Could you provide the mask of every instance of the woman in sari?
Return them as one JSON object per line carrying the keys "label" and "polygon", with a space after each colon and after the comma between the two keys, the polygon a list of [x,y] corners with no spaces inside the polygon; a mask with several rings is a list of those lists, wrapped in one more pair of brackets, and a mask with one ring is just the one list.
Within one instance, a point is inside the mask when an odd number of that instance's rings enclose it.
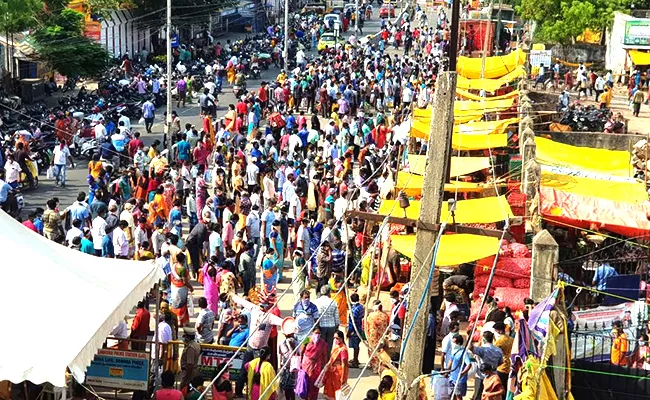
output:
{"label": "woman in sari", "polygon": [[333,288],[332,292],[334,293],[333,298],[337,306],[339,314],[340,320],[340,325],[346,325],[348,317],[348,304],[345,290],[340,290],[343,286],[344,282],[343,278],[337,277],[333,279]]}
{"label": "woman in sari", "polygon": [[146,201],[147,197],[147,192],[149,177],[148,171],[144,171],[142,176],[138,177],[135,190],[135,198],[138,200]]}
{"label": "woman in sari", "polygon": [[208,195],[207,183],[204,178],[205,168],[202,164],[198,168],[198,174],[196,180],[195,190],[196,194],[196,203],[198,215],[202,217],[202,213],[207,201]]}
{"label": "woman in sari", "polygon": [[278,280],[277,270],[275,260],[275,252],[273,248],[269,247],[266,251],[262,264],[263,286],[263,291],[268,294],[274,292],[277,284]]}
{"label": "woman in sari", "polygon": [[231,87],[233,83],[235,78],[235,69],[232,63],[229,62],[227,67],[226,68],[227,79],[230,86],[231,84]]}
{"label": "woman in sari", "polygon": [[237,132],[234,130],[236,122],[237,114],[235,110],[235,106],[231,103],[228,110],[224,116],[224,124],[226,128],[227,131],[232,132]]}
{"label": "woman in sari", "polygon": [[319,389],[314,384],[328,361],[327,351],[328,353],[328,347],[326,342],[320,338],[321,331],[319,326],[315,326],[308,343],[304,346],[302,360],[302,369],[307,373],[309,384],[309,388],[307,400],[317,400]]}
{"label": "woman in sari", "polygon": [[272,224],[272,229],[270,235],[269,234],[270,247],[275,250],[275,257],[274,262],[277,272],[278,278],[278,282],[282,280],[282,276],[284,259],[284,247],[285,245],[281,233],[281,225],[279,220],[275,220]]}
{"label": "woman in sari", "polygon": [[161,222],[165,222],[169,214],[169,209],[167,203],[164,198],[164,190],[163,186],[159,186],[156,190],[156,193],[153,199],[149,204],[149,211],[150,213],[148,222],[152,225],[157,226]]}
{"label": "woman in sari", "polygon": [[273,382],[276,374],[274,368],[268,360],[270,356],[270,351],[268,347],[265,347],[260,350],[260,357],[254,359],[243,366],[247,373],[247,383],[248,387],[247,400],[277,400],[278,396],[277,394],[278,384]]}
{"label": "woman in sari", "polygon": [[208,303],[208,308],[218,315],[218,309],[220,289],[220,272],[218,267],[216,266],[217,262],[217,256],[212,256],[209,261],[205,263],[201,273],[203,278],[204,296]]}
{"label": "woman in sari", "polygon": [[189,322],[190,318],[188,310],[188,294],[194,290],[190,282],[189,270],[185,266],[186,257],[184,253],[179,253],[176,257],[176,261],[172,264],[170,273],[171,277],[171,292],[172,310],[178,318],[179,324],[179,328],[185,327]]}
{"label": "woman in sari", "polygon": [[[378,346],[379,343],[383,341],[386,330],[389,325],[389,317],[382,309],[382,305],[380,300],[376,300],[374,303],[372,312],[367,315],[365,328],[367,336],[369,355],[370,355],[373,349]],[[377,357],[374,357],[369,361],[374,371],[377,372],[379,368],[379,361]]]}
{"label": "woman in sari", "polygon": [[326,367],[324,394],[327,399],[336,399],[336,392],[341,389],[341,387],[347,383],[349,373],[348,360],[348,350],[346,346],[343,332],[337,331],[334,337],[334,345],[332,349],[329,361]]}

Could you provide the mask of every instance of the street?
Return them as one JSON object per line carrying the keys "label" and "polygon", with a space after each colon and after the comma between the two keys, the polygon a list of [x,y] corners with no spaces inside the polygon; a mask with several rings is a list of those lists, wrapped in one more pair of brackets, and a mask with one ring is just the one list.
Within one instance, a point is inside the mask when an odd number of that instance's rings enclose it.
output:
{"label": "street", "polygon": [[[66,187],[62,188],[55,185],[54,181],[45,179],[45,175],[40,177],[39,186],[36,190],[24,192],[25,206],[21,216],[26,217],[31,211],[38,207],[45,208],[46,201],[54,197],[59,198],[61,210],[73,203],[79,191],[88,192],[88,187],[86,180],[88,173],[87,160],[77,158],[75,168],[68,168]],[[368,369],[360,376],[363,367],[368,359],[368,351],[362,342],[360,356],[361,366],[357,368],[350,368],[349,385],[353,387],[358,380],[358,385],[350,398],[362,398],[369,389],[376,388],[379,381],[377,376]],[[132,121],[133,131],[141,132],[141,139],[149,146],[155,139],[162,140],[164,108],[156,111],[155,123],[151,134],[145,133],[144,126]],[[196,96],[193,103],[189,104],[184,108],[174,108],[181,119],[181,127],[188,123],[201,127],[202,123]],[[230,103],[235,104],[236,100],[230,86],[224,86],[223,92],[219,97],[219,107],[217,111],[217,119],[222,118]],[[247,81],[247,88],[251,91],[257,91],[262,81],[274,81],[280,70],[272,66],[267,70],[262,70],[261,78],[257,80]],[[282,313],[283,317],[291,315],[294,306],[292,293],[289,289],[285,295],[279,298],[278,306]],[[364,35],[377,33],[380,28],[380,21],[375,14],[373,19],[364,24]],[[284,283],[278,284],[278,293],[282,293],[290,287],[290,273],[285,273]],[[195,304],[203,294],[203,287],[194,281],[195,290],[193,296]],[[243,34],[231,34],[227,36],[218,37],[214,40],[223,42],[227,39],[234,41],[244,36]],[[118,398],[129,398],[130,394],[120,392]],[[112,392],[104,392],[99,389],[98,394],[113,396]],[[350,31],[342,35],[347,39],[353,31],[353,26]],[[316,48],[307,54],[317,56]],[[129,327],[134,314],[128,316]],[[153,306],[151,310],[152,315],[158,313]],[[191,317],[190,326],[194,325],[195,318]],[[151,324],[151,329],[155,330],[153,318]],[[198,311],[198,304],[194,306]],[[319,398],[324,398],[322,393]]]}

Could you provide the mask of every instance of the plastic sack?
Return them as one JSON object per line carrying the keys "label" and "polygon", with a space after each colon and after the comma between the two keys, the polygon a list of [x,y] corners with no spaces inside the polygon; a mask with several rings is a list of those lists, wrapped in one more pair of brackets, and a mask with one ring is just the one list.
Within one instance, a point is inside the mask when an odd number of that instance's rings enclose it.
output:
{"label": "plastic sack", "polygon": [[309,389],[309,379],[307,374],[304,370],[300,369],[298,372],[294,389],[296,396],[302,399],[306,399],[308,395]]}
{"label": "plastic sack", "polygon": [[145,124],[145,122],[146,122],[144,117],[143,117],[139,119],[138,124],[142,124],[141,125]]}
{"label": "plastic sack", "polygon": [[433,388],[434,400],[450,400],[451,398],[452,387],[448,379],[442,375],[437,374],[432,376],[431,381],[431,385]]}
{"label": "plastic sack", "polygon": [[338,400],[344,400],[348,399],[348,398],[352,392],[352,389],[348,383],[344,383],[340,389],[335,392],[335,399]]}
{"label": "plastic sack", "polygon": [[191,293],[188,293],[187,300],[188,313],[190,317],[194,316],[195,314],[193,299],[193,297]]}
{"label": "plastic sack", "polygon": [[[501,287],[513,287],[513,283],[512,279],[499,276],[495,275],[492,282],[492,288]],[[475,287],[485,288],[489,279],[489,275],[480,275],[475,278]]]}
{"label": "plastic sack", "polygon": [[531,254],[529,248],[525,244],[515,243],[511,243],[508,247],[512,253],[512,257],[517,258],[530,258]]}
{"label": "plastic sack", "polygon": [[524,306],[523,302],[525,298],[529,297],[529,289],[500,288],[495,289],[495,297],[499,299],[498,306],[501,308],[508,305],[512,312],[523,310]]}
{"label": "plastic sack", "polygon": [[46,179],[48,179],[49,180],[54,179],[54,168],[53,166],[49,166],[46,172]]}
{"label": "plastic sack", "polygon": [[528,278],[521,278],[513,280],[513,287],[519,289],[526,289],[530,288],[530,279]]}
{"label": "plastic sack", "polygon": [[323,368],[320,374],[317,378],[314,384],[315,387],[320,388],[324,387],[324,382],[327,370],[327,368]]}

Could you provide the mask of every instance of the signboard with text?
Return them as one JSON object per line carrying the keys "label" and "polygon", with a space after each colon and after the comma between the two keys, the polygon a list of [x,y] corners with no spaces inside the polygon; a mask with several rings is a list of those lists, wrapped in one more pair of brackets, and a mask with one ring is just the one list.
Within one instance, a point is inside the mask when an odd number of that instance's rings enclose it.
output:
{"label": "signboard with text", "polygon": [[119,389],[136,390],[141,390],[145,391],[148,389],[149,367],[149,353],[108,349],[100,349],[91,364],[87,370],[86,377],[86,383],[90,385]]}
{"label": "signboard with text", "polygon": [[[222,363],[226,362],[237,352],[237,347],[224,346],[218,345],[201,345],[201,351],[198,368],[202,375],[206,380],[210,380],[214,378],[219,371],[218,366]],[[241,351],[232,361],[230,365],[230,380],[235,381],[243,367],[243,361],[244,351]]]}
{"label": "signboard with text", "polygon": [[552,54],[551,50],[530,50],[530,56],[529,60],[531,65],[536,67],[540,67],[540,65],[544,65],[547,69],[552,66]]}
{"label": "signboard with text", "polygon": [[636,20],[631,20],[626,22],[625,27],[625,31],[623,43],[625,45],[650,46],[650,19],[638,19]]}

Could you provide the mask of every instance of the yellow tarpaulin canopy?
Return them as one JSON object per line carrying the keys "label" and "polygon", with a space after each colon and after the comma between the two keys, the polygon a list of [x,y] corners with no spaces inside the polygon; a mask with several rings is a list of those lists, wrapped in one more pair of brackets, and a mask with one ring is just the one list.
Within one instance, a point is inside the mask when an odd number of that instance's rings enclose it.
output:
{"label": "yellow tarpaulin canopy", "polygon": [[476,114],[476,111],[487,112],[495,112],[505,110],[512,107],[515,98],[509,98],[493,100],[488,98],[479,101],[469,100],[458,100],[454,102],[454,115],[464,115],[468,114],[472,115]]}
{"label": "yellow tarpaulin canopy", "polygon": [[515,90],[504,95],[496,96],[485,98],[462,89],[457,89],[456,92],[457,96],[469,100],[481,101],[484,100],[498,100],[510,98],[515,98],[519,96],[519,91]]}
{"label": "yellow tarpaulin canopy", "polygon": [[[524,64],[526,60],[526,54],[519,49],[503,56],[494,56],[485,58],[485,69],[484,78],[491,79],[500,78],[515,70],[519,66]],[[460,56],[458,58],[457,71],[460,76],[471,79],[481,78],[482,69],[483,65],[482,58],[478,57],[472,57]]]}
{"label": "yellow tarpaulin canopy", "polygon": [[[462,150],[466,151],[471,150],[479,150],[491,148],[506,147],[507,145],[507,134],[486,134],[482,135],[476,134],[466,134],[454,133],[452,137],[452,147],[457,150]],[[410,134],[411,137],[429,140],[429,130],[423,131],[424,125],[414,122]]]}
{"label": "yellow tarpaulin canopy", "polygon": [[[451,159],[450,172],[450,176],[453,177],[467,175],[490,167],[490,162],[489,157],[460,157],[452,156]],[[421,175],[423,176],[426,165],[426,155],[421,155],[409,154],[408,159],[410,172]]]}
{"label": "yellow tarpaulin canopy", "polygon": [[536,137],[535,142],[537,146],[536,157],[540,164],[568,167],[577,170],[581,170],[622,177],[631,177],[630,153],[626,151],[616,151],[612,150],[573,146],[557,142],[541,137]]}
{"label": "yellow tarpaulin canopy", "polygon": [[504,85],[522,77],[526,77],[526,72],[523,67],[519,66],[515,70],[500,78],[496,79],[481,78],[473,79],[469,79],[462,76],[458,76],[457,83],[457,88],[465,90],[484,90],[487,92],[492,93]]}
{"label": "yellow tarpaulin canopy", "polygon": [[[395,187],[397,191],[404,191],[405,194],[410,197],[420,196],[422,191],[423,183],[423,176],[402,171],[397,173],[397,180]],[[484,189],[481,184],[469,182],[464,182],[452,180],[450,183],[445,184],[444,190],[450,192],[458,191],[460,193],[465,193],[469,192],[478,193]]]}
{"label": "yellow tarpaulin canopy", "polygon": [[[477,223],[493,223],[504,220],[513,216],[511,209],[507,200],[504,196],[493,197],[489,197],[457,201],[457,207],[455,213],[455,221],[460,224]],[[405,210],[400,208],[399,201],[395,200],[383,200],[380,207],[378,214],[385,216],[390,215],[394,217],[405,217],[404,211],[406,211],[406,218],[413,219],[418,219],[421,205],[421,201],[411,201],[409,207]],[[446,222],[452,222],[451,216],[448,219],[448,203],[443,201],[441,212],[441,220],[449,220]]]}
{"label": "yellow tarpaulin canopy", "polygon": [[507,141],[508,139],[507,134],[492,134],[486,135],[464,134],[452,134],[452,147],[457,150],[465,151],[476,150],[480,150],[492,148],[507,147]]}
{"label": "yellow tarpaulin canopy", "polygon": [[454,133],[469,134],[477,135],[498,134],[504,133],[509,125],[514,124],[519,122],[519,118],[510,118],[508,119],[493,121],[483,121],[467,122],[469,123],[454,126]]}
{"label": "yellow tarpaulin canopy", "polygon": [[650,65],[650,53],[637,50],[629,50],[628,52],[631,58],[633,63],[640,66]]}
{"label": "yellow tarpaulin canopy", "polygon": [[601,198],[609,200],[631,203],[641,203],[648,200],[648,195],[645,189],[645,185],[642,181],[630,182],[623,182],[572,176],[548,171],[542,171],[541,181],[541,185],[583,196]]}
{"label": "yellow tarpaulin canopy", "polygon": [[[465,124],[454,125],[454,134],[469,135],[479,135],[500,134],[504,133],[508,126],[518,122],[520,118],[512,118],[508,119],[493,121],[478,121],[463,123]],[[413,137],[428,140],[429,136],[430,128],[429,120],[425,122],[421,119],[415,119],[411,127],[410,135]]]}
{"label": "yellow tarpaulin canopy", "polygon": [[[442,236],[439,248],[436,257],[436,266],[452,266],[475,261],[487,257],[497,254],[500,242],[499,238],[468,234],[452,234]],[[415,235],[391,235],[392,248],[407,257],[413,259],[415,247]]]}
{"label": "yellow tarpaulin canopy", "polygon": [[[425,112],[414,113],[413,125],[417,125],[420,130],[428,132],[430,130],[431,114],[431,109],[414,109]],[[467,123],[467,122],[479,120],[483,117],[484,113],[483,111],[475,111],[471,112],[463,112],[462,115],[454,115],[454,123],[457,124]]]}

